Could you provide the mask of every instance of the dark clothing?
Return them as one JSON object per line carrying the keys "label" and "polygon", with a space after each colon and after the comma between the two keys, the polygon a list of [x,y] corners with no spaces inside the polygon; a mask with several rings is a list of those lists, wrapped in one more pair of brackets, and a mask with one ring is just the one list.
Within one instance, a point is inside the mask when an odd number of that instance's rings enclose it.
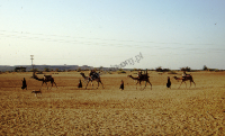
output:
{"label": "dark clothing", "polygon": [[169,89],[171,85],[171,83],[169,77],[168,80],[167,84],[166,84]]}
{"label": "dark clothing", "polygon": [[78,86],[78,88],[82,88],[82,83],[80,79]]}
{"label": "dark clothing", "polygon": [[124,90],[124,83],[121,83],[120,88],[120,89]]}
{"label": "dark clothing", "polygon": [[25,78],[22,82],[22,86],[21,89],[25,89],[25,87],[27,91],[27,86]]}
{"label": "dark clothing", "polygon": [[89,79],[91,82],[92,78],[92,75],[96,72],[91,71],[89,75]]}

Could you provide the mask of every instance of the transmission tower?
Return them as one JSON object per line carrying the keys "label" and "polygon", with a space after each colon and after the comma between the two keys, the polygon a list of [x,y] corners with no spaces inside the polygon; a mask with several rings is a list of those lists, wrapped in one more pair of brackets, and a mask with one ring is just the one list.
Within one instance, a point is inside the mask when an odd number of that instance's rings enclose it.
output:
{"label": "transmission tower", "polygon": [[34,58],[34,55],[30,55],[31,59],[31,64],[34,72],[33,60],[34,60],[33,56]]}

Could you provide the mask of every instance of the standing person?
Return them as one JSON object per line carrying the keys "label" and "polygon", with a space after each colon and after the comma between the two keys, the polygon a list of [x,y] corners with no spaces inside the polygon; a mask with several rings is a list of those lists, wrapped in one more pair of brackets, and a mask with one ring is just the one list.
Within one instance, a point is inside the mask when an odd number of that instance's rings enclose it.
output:
{"label": "standing person", "polygon": [[171,90],[171,84],[170,77],[168,77],[167,85],[166,83],[167,88],[170,88]]}
{"label": "standing person", "polygon": [[121,80],[120,89],[123,90],[124,90],[124,82],[125,81]]}
{"label": "standing person", "polygon": [[79,81],[78,88],[82,88],[82,83],[80,79]]}
{"label": "standing person", "polygon": [[25,87],[27,91],[27,86],[25,78],[22,80],[22,85],[21,89],[25,89]]}

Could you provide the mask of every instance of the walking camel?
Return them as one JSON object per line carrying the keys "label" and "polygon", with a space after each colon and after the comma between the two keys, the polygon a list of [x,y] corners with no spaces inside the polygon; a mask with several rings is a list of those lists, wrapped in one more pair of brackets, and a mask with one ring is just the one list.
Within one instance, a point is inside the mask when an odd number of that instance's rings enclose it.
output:
{"label": "walking camel", "polygon": [[192,81],[196,87],[195,81],[194,83],[192,76],[189,74],[187,75],[186,76],[182,78],[183,77],[179,78],[175,76],[174,75],[174,79],[180,81],[178,80],[182,80],[182,81],[179,87],[180,89],[181,84],[184,82],[186,84],[186,88],[187,86],[186,81],[190,80],[190,85],[189,89],[191,86]]}
{"label": "walking camel", "polygon": [[91,81],[89,77],[85,76],[85,74],[81,72],[80,75],[81,73],[81,75],[87,83],[86,87],[85,88],[86,90],[89,83],[90,81],[91,83],[92,89],[93,87],[92,81],[97,81],[98,83],[98,87],[97,88],[98,90],[99,84],[100,82],[102,86],[102,88],[104,88],[103,83],[101,81],[99,73],[93,73],[92,77],[91,75]]}
{"label": "walking camel", "polygon": [[34,71],[33,74],[32,78],[36,79],[36,80],[44,82],[42,83],[42,87],[44,83],[45,83],[47,87],[47,82],[49,82],[50,81],[52,85],[52,88],[54,83],[57,88],[56,82],[55,84],[54,79],[51,75],[44,75],[44,78],[38,78],[36,74],[35,73]]}
{"label": "walking camel", "polygon": [[128,75],[128,77],[132,78],[132,79],[137,81],[136,86],[136,90],[137,88],[137,84],[139,83],[141,87],[141,82],[144,81],[145,81],[145,87],[142,89],[144,90],[146,86],[146,85],[148,82],[151,86],[151,91],[152,89],[152,85],[150,81],[149,82],[149,77],[147,73],[145,74],[143,74],[140,78],[136,77],[131,76],[133,75]]}

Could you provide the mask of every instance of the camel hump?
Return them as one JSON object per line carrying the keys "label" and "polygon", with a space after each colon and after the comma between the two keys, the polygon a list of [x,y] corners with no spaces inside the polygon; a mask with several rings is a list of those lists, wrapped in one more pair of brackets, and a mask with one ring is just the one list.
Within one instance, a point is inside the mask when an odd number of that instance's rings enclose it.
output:
{"label": "camel hump", "polygon": [[191,74],[187,74],[186,77],[191,77]]}
{"label": "camel hump", "polygon": [[52,78],[52,76],[50,75],[44,75],[44,80],[51,80]]}

